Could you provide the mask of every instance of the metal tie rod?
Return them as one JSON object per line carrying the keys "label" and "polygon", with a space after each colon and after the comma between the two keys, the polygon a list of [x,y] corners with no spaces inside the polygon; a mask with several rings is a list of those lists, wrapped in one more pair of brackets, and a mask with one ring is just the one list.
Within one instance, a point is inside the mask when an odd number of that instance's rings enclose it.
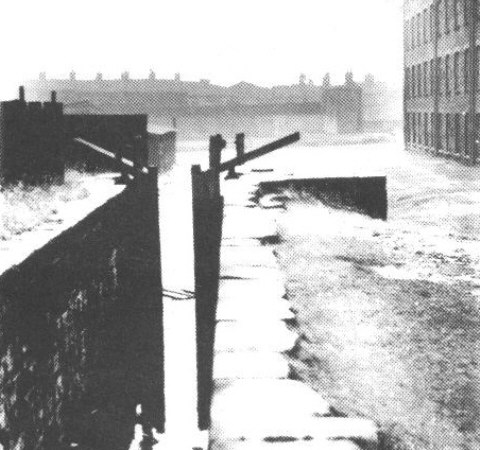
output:
{"label": "metal tie rod", "polygon": [[[112,159],[117,159],[114,153],[99,146],[81,138],[74,138],[73,140],[86,146]],[[133,168],[135,167],[134,162],[126,158],[122,157],[121,162],[125,165]],[[147,174],[149,173],[148,168],[142,166],[140,169],[141,173]]]}

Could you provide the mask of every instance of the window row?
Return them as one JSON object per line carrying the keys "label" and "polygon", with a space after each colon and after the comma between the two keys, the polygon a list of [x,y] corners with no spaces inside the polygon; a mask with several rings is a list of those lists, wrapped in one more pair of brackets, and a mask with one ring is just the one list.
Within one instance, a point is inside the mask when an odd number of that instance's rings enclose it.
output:
{"label": "window row", "polygon": [[469,26],[473,14],[476,13],[480,19],[480,3],[476,0],[437,0],[425,9],[406,21],[404,37],[406,49],[413,49],[434,40],[434,30],[437,29],[437,35],[440,36],[448,34],[452,31],[456,31],[465,26]]}
{"label": "window row", "polygon": [[480,74],[480,46],[476,47],[476,69],[475,74],[476,80],[471,80],[471,65],[472,61],[470,49],[465,50],[441,57],[412,66],[405,69],[405,97],[408,99],[435,96],[435,89],[438,89],[438,95],[446,97],[471,92],[473,81],[475,81],[478,89],[480,86],[479,80]]}
{"label": "window row", "polygon": [[[468,139],[470,134],[469,127],[469,115],[460,113],[445,114],[441,113],[437,114],[438,125],[438,135],[435,140],[435,113],[407,113],[405,118],[406,122],[406,139],[407,143],[420,145],[452,154],[469,156],[469,146]],[[476,118],[475,131],[480,124],[480,114],[476,114]]]}

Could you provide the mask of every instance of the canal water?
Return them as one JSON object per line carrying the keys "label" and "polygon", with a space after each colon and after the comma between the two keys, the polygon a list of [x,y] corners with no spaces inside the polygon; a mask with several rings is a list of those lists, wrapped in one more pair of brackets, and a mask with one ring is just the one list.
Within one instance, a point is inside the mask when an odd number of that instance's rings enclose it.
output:
{"label": "canal water", "polygon": [[341,413],[372,418],[381,424],[386,449],[452,450],[480,448],[480,168],[465,167],[456,162],[403,152],[401,143],[299,148],[295,164],[285,155],[266,163],[282,165],[292,172],[335,176],[342,172],[386,174],[389,200],[388,221],[374,220],[353,210],[332,207],[331,202],[320,201],[306,192],[285,192],[290,199],[280,221],[282,240],[276,251],[286,278],[289,299],[298,313],[298,328],[302,338],[301,345],[291,357],[296,376],[318,389]]}

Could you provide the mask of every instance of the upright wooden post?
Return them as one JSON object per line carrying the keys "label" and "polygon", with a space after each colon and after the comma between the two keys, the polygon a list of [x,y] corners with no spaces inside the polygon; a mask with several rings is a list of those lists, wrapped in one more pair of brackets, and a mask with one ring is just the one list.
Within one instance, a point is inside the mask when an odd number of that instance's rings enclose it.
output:
{"label": "upright wooden post", "polygon": [[118,146],[117,151],[115,155],[116,165],[117,163],[118,171],[120,172],[120,176],[115,179],[115,184],[127,184],[129,180],[127,171],[125,166],[122,160],[123,156],[122,155],[122,146]]}
{"label": "upright wooden post", "polygon": [[149,219],[147,223],[150,227],[143,229],[145,246],[143,250],[146,251],[143,272],[150,278],[151,286],[147,287],[149,294],[143,307],[142,318],[139,323],[144,330],[139,332],[144,338],[144,348],[151,351],[142,354],[143,348],[139,347],[137,367],[143,369],[143,380],[147,380],[142,389],[142,427],[145,436],[151,437],[151,426],[155,427],[158,432],[165,432],[165,382],[163,311],[163,293],[161,271],[161,254],[159,220],[158,168],[154,167],[148,167],[148,174],[142,174],[137,185],[142,197],[140,201],[144,202],[144,214],[147,214]]}
{"label": "upright wooden post", "polygon": [[[192,166],[192,194],[194,253],[195,294],[196,331],[197,353],[197,379],[198,395],[197,399],[198,421],[200,430],[207,430],[210,425],[210,411],[213,386],[213,361],[217,302],[218,298],[220,263],[220,248],[222,231],[223,211],[223,199],[219,193],[211,190],[211,177],[218,179],[218,171],[201,172],[200,166]],[[223,140],[217,136],[211,139],[214,146],[218,144],[220,148]]]}
{"label": "upright wooden post", "polygon": [[[237,158],[239,158],[243,157],[245,153],[245,134],[243,133],[237,133],[235,139],[236,154]],[[240,174],[236,172],[236,170],[235,166],[233,166],[229,168],[229,170],[226,179],[236,179],[240,177]]]}
{"label": "upright wooden post", "polygon": [[239,133],[237,134],[236,135],[235,142],[237,157],[241,157],[244,155],[245,151],[245,134],[243,133]]}
{"label": "upright wooden post", "polygon": [[212,170],[218,170],[221,160],[221,153],[222,149],[226,147],[226,143],[220,134],[210,137],[209,150],[209,168]]}
{"label": "upright wooden post", "polygon": [[54,91],[51,91],[51,101],[52,103],[56,103],[57,99],[57,95],[56,91],[52,90]]}
{"label": "upright wooden post", "polygon": [[134,164],[135,176],[141,176],[142,174],[142,164],[140,150],[139,143],[139,139],[135,138],[132,149],[133,151],[132,155],[132,159]]}
{"label": "upright wooden post", "polygon": [[209,157],[210,187],[212,191],[215,195],[220,195],[219,172],[220,174],[221,154],[222,150],[226,147],[226,142],[220,134],[210,137],[209,150]]}
{"label": "upright wooden post", "polygon": [[25,90],[24,86],[20,86],[19,89],[19,99],[21,102],[25,102]]}

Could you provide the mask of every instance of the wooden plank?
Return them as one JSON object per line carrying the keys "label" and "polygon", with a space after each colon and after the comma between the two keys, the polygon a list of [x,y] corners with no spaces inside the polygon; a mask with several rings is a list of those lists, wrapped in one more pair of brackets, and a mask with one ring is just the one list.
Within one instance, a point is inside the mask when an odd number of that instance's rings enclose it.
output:
{"label": "wooden plank", "polygon": [[299,141],[301,133],[297,132],[270,143],[250,152],[234,158],[228,161],[221,163],[218,168],[219,172],[232,169],[237,166],[240,165],[281,148]]}
{"label": "wooden plank", "polygon": [[[83,145],[111,159],[117,159],[116,155],[112,152],[103,148],[84,139],[80,138],[73,138],[74,141]],[[148,168],[144,167],[136,168],[134,162],[126,158],[122,157],[121,162],[128,168],[132,169],[131,172],[135,173],[139,172],[145,174],[149,174]]]}
{"label": "wooden plank", "polygon": [[213,362],[215,331],[215,322],[219,288],[220,252],[222,234],[223,212],[223,200],[212,183],[212,175],[218,179],[218,173],[202,172],[199,166],[193,166],[191,171],[192,185],[193,228],[194,248],[195,300],[197,341],[197,382],[198,392],[197,403],[199,428],[204,431],[210,427],[210,409],[213,384]]}

